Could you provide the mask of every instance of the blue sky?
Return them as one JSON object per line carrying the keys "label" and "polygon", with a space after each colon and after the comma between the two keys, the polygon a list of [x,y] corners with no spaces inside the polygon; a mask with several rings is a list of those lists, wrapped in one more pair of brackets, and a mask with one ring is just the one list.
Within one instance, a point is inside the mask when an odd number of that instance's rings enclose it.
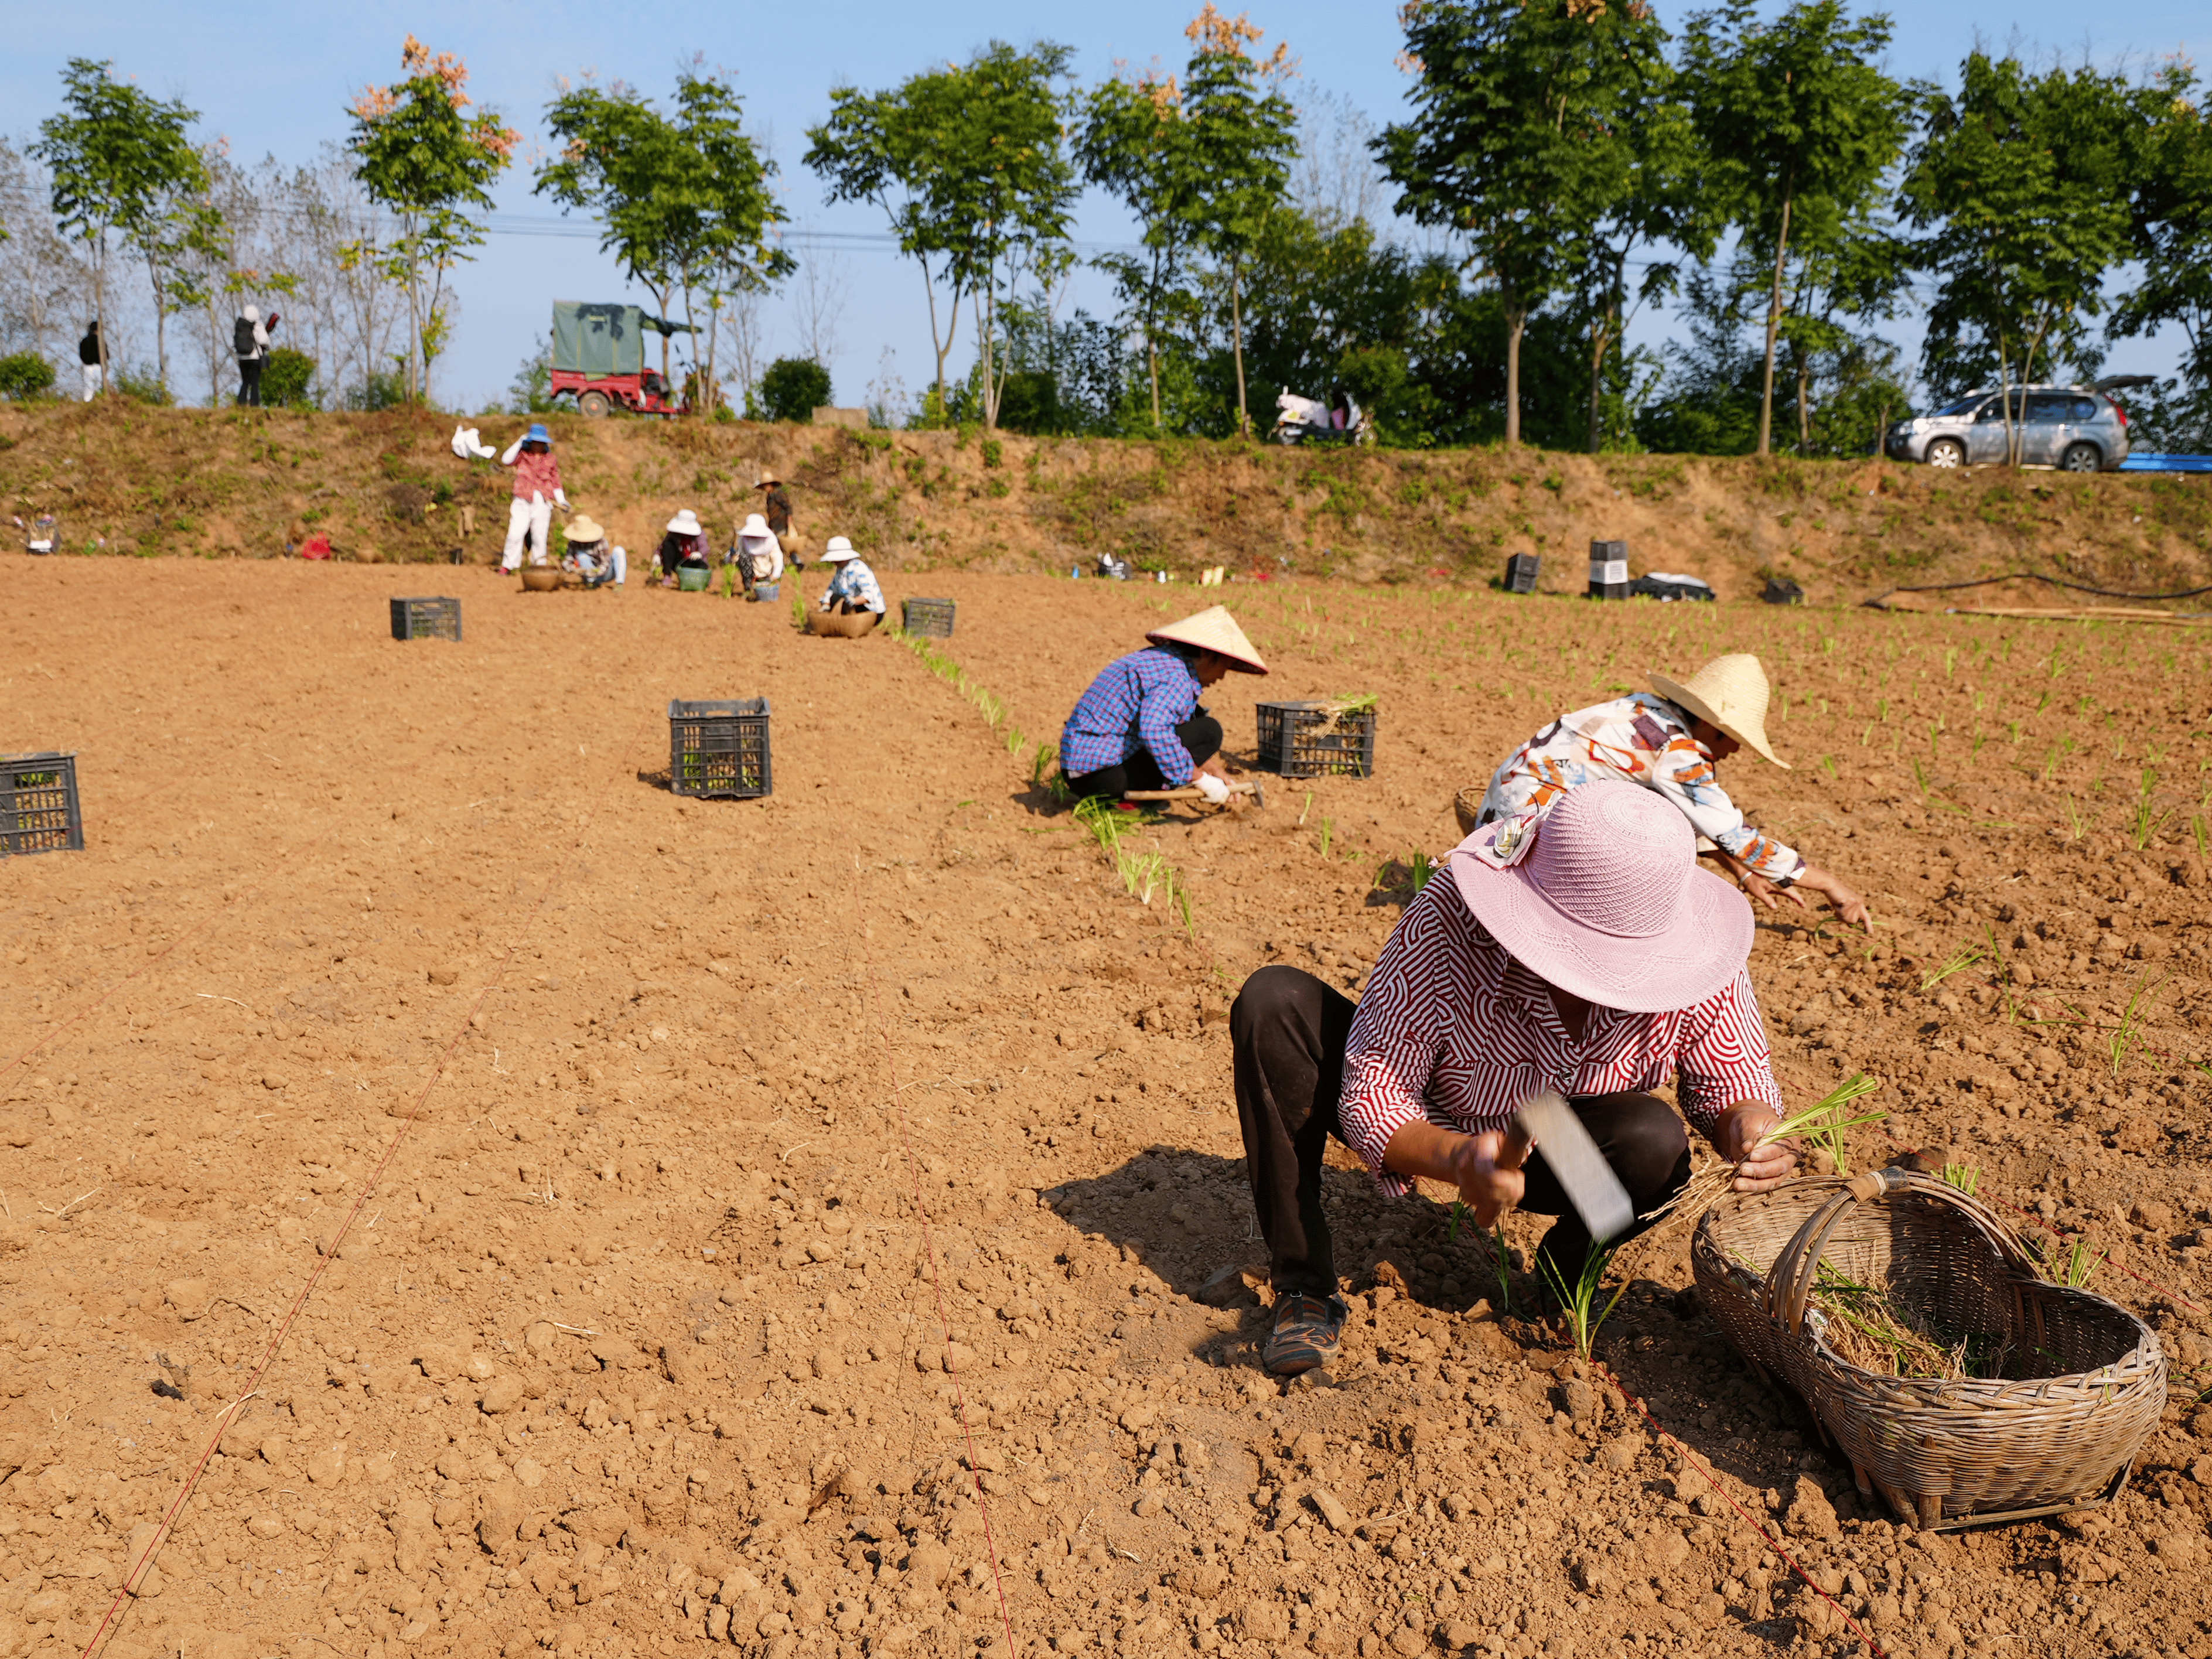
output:
{"label": "blue sky", "polygon": [[[55,106],[60,69],[71,56],[106,58],[150,90],[186,100],[240,159],[304,160],[346,131],[344,105],[362,84],[397,78],[398,42],[409,31],[470,64],[472,92],[534,139],[556,77],[590,70],[659,92],[693,51],[731,71],[781,167],[784,199],[797,228],[850,234],[883,229],[872,209],[825,209],[815,179],[799,165],[805,127],[823,118],[832,84],[884,85],[999,37],[1024,42],[1042,34],[1071,44],[1084,80],[1107,76],[1117,60],[1182,62],[1194,0],[1128,0],[1102,10],[1006,3],[769,5],[515,3],[515,0],[429,8],[277,4],[255,0],[185,7],[135,0],[85,0],[15,12],[8,52],[0,61],[0,127],[21,137]],[[441,400],[472,405],[495,398],[546,326],[553,297],[617,297],[624,284],[592,240],[500,234],[459,279],[465,321],[441,372]],[[2024,0],[2010,9],[1899,8],[1892,72],[1948,81],[1975,42],[2021,43],[2071,59],[2142,62],[2203,45],[2212,8],[2156,0],[2105,17],[2055,0]],[[1403,114],[1396,6],[1387,0],[1239,3],[1273,42],[1285,40],[1301,63],[1303,88],[1348,98],[1380,125]],[[928,379],[932,355],[920,276],[892,252],[846,243],[834,255],[848,296],[833,371],[839,401],[860,402],[887,346],[910,394]],[[1085,200],[1077,234],[1097,243],[1127,240],[1133,231],[1109,201]],[[500,190],[502,210],[541,222],[553,215],[519,168]],[[2124,343],[2112,353],[2112,369],[2170,369],[2173,352],[2156,342]],[[765,324],[770,355],[797,344],[787,305],[770,304]],[[1111,307],[1102,280],[1079,277],[1071,300],[1101,313]],[[1671,327],[1665,313],[1641,320],[1638,335],[1656,341]],[[1661,13],[1674,27],[1696,7],[1662,0]],[[950,362],[963,368],[970,356],[966,327]]]}

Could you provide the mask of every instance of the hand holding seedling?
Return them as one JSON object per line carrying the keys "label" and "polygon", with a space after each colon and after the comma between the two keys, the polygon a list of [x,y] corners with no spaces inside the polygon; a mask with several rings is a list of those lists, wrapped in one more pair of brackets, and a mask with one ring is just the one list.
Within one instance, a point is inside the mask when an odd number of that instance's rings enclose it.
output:
{"label": "hand holding seedling", "polygon": [[1741,1194],[1768,1191],[1789,1179],[1796,1169],[1799,1148],[1794,1140],[1770,1137],[1782,1122],[1777,1114],[1762,1102],[1743,1101],[1727,1107],[1716,1124],[1711,1139],[1725,1161],[1736,1167],[1731,1188]]}

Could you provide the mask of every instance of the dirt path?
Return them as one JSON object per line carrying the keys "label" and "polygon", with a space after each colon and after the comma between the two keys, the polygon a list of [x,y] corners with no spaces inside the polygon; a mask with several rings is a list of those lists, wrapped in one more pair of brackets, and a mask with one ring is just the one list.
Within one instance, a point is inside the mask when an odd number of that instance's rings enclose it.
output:
{"label": "dirt path", "polygon": [[[1875,1071],[1899,1144],[1953,1147],[1998,1197],[2089,1235],[2112,1259],[2095,1285],[2154,1317],[2192,1395],[2206,1358],[2205,875],[2191,825],[2203,761],[2203,646],[2094,629],[1298,588],[1230,591],[1286,697],[1379,692],[1378,776],[1279,787],[1267,810],[1149,830],[1188,885],[1194,927],[1135,900],[1030,784],[1031,758],[1092,672],[1192,592],[944,574],[894,586],[960,600],[948,654],[1005,702],[1021,750],[897,643],[799,638],[783,610],[653,591],[524,597],[484,571],[61,561],[9,566],[15,637],[0,746],[79,751],[88,850],[0,863],[1,1064],[1,1260],[0,1656],[77,1651],[414,1103],[427,1101],[112,1638],[118,1655],[653,1654],[714,1638],[774,1655],[975,1653],[1010,1623],[1022,1652],[1750,1654],[1829,1640],[1830,1620],[1698,1474],[1583,1368],[1504,1321],[1484,1256],[1433,1205],[1378,1206],[1352,1169],[1330,1176],[1358,1306],[1340,1389],[1283,1395],[1252,1364],[1259,1310],[1197,1299],[1216,1269],[1257,1262],[1228,1088],[1226,1000],[1259,962],[1293,960],[1354,989],[1407,896],[1402,860],[1451,845],[1450,795],[1550,715],[1726,647],[1767,653],[1793,702],[1774,727],[1799,769],[1735,779],[1771,826],[1872,890],[1887,924],[1873,951],[1766,917],[1753,966],[1793,1099]],[[2106,1524],[1911,1541],[1851,1495],[1799,1417],[1750,1379],[1690,1301],[1680,1241],[1643,1261],[1600,1352],[1684,1444],[1899,1655],[2207,1653],[2201,1553],[2211,1453],[2178,1405]],[[661,788],[670,696],[769,696],[777,790],[768,801],[688,803]],[[428,585],[463,598],[464,643],[391,641],[385,600]],[[1214,701],[1245,756],[1258,684],[1232,680]],[[1990,957],[1919,988],[1961,949]],[[2006,997],[2061,1024],[2009,1023]]]}

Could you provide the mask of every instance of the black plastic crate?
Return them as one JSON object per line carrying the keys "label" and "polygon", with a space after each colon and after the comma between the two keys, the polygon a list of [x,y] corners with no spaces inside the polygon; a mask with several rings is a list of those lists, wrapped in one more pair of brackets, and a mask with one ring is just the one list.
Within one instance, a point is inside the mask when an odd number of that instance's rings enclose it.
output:
{"label": "black plastic crate", "polygon": [[1799,583],[1787,577],[1769,576],[1760,596],[1765,604],[1779,605],[1801,605],[1805,601],[1805,592]]}
{"label": "black plastic crate", "polygon": [[459,599],[448,597],[393,598],[389,601],[392,638],[400,641],[425,638],[442,638],[458,641],[463,638]]}
{"label": "black plastic crate", "polygon": [[1588,597],[1607,599],[1626,599],[1631,590],[1628,573],[1629,547],[1626,540],[1595,541],[1590,542]]}
{"label": "black plastic crate", "polygon": [[950,637],[954,632],[957,605],[954,600],[939,598],[915,598],[904,599],[902,605],[902,629],[907,634],[939,637]]}
{"label": "black plastic crate", "polygon": [[82,850],[84,844],[74,755],[49,752],[0,759],[0,855],[18,855],[52,850]]}
{"label": "black plastic crate", "polygon": [[676,794],[696,797],[759,798],[772,794],[769,700],[763,698],[689,702],[672,700],[668,707],[671,728],[670,787]]}
{"label": "black plastic crate", "polygon": [[1510,557],[1507,562],[1504,582],[1506,591],[1516,593],[1526,594],[1534,592],[1540,574],[1541,556],[1529,554],[1516,554]]}
{"label": "black plastic crate", "polygon": [[1372,775],[1377,712],[1374,708],[1340,710],[1333,703],[1319,702],[1261,702],[1256,706],[1259,765],[1290,779],[1340,775],[1365,777]]}

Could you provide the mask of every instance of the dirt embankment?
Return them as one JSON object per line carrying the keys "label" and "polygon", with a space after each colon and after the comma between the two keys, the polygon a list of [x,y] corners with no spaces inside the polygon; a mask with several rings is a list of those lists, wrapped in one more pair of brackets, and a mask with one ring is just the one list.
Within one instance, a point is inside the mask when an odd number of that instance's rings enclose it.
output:
{"label": "dirt embankment", "polygon": [[[1818,600],[1850,600],[1899,581],[1951,580],[2025,568],[2137,592],[2197,585],[2212,567],[2212,480],[1983,471],[1947,475],[1876,461],[1829,463],[1653,456],[1589,457],[1535,451],[1316,452],[1221,443],[1041,440],[974,433],[859,433],[794,426],[664,424],[553,416],[568,494],[632,548],[649,547],[675,509],[692,506],[726,540],[764,469],[790,479],[799,526],[813,539],[845,532],[882,568],[1064,572],[1109,552],[1147,568],[1394,580],[1495,577],[1509,553],[1543,555],[1546,591],[1578,591],[1591,538],[1627,539],[1634,568],[1698,573],[1728,597],[1756,593],[1768,572],[1794,577]],[[507,479],[492,462],[455,459],[447,416],[165,410],[112,403],[0,410],[0,498],[15,516],[58,513],[70,550],[247,557],[278,556],[295,519],[328,533],[345,557],[375,562],[493,556],[505,528]],[[502,448],[517,421],[471,416]]]}

